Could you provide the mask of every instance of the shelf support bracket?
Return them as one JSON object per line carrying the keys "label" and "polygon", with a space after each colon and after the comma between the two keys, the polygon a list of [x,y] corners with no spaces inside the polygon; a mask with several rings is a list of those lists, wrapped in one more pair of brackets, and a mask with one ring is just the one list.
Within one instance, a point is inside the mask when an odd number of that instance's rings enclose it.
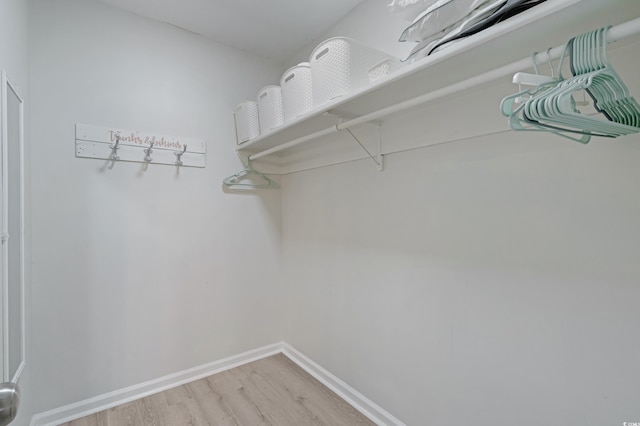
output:
{"label": "shelf support bracket", "polygon": [[359,138],[354,134],[350,128],[345,129],[351,136],[355,140],[371,159],[376,165],[378,171],[380,172],[384,170],[384,157],[382,153],[381,125],[379,123],[375,123],[378,142],[378,153],[375,155],[370,152],[365,146]]}

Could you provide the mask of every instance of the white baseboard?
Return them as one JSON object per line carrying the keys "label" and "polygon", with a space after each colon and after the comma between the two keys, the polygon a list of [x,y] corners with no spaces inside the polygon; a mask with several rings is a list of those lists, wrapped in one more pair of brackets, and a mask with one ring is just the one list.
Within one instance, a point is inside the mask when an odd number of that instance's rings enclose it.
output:
{"label": "white baseboard", "polygon": [[119,405],[129,402],[221,372],[282,352],[282,343],[277,343],[229,357],[162,377],[71,404],[67,405],[34,415],[31,421],[31,426],[53,426],[86,416]]}
{"label": "white baseboard", "polygon": [[282,353],[346,401],[376,424],[382,426],[406,426],[406,425],[353,388],[322,367],[288,344],[284,342],[282,344]]}
{"label": "white baseboard", "polygon": [[406,426],[402,422],[354,389],[285,342],[281,342],[239,354],[159,378],[88,399],[50,410],[33,416],[30,426],[52,426],[67,422],[169,389],[279,353],[282,353],[346,401],[376,424],[382,426]]}

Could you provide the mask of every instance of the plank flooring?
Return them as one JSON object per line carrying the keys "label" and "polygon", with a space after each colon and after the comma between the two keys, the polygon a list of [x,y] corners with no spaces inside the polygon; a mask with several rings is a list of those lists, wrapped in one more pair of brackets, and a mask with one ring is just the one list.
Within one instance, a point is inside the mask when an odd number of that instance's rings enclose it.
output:
{"label": "plank flooring", "polygon": [[66,423],[62,426],[184,426],[190,425],[233,426],[257,425],[294,426],[315,425],[320,426],[375,425],[371,421],[281,353],[206,378]]}

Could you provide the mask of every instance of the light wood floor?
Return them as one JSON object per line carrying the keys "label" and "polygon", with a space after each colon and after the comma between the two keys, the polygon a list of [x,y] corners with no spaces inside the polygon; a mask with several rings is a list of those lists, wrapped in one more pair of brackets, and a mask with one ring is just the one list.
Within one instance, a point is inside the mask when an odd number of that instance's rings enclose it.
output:
{"label": "light wood floor", "polygon": [[232,425],[237,426],[252,425],[294,426],[315,425],[340,426],[345,425],[374,425],[372,422],[282,354],[279,354],[172,389],[64,424],[66,426],[126,426],[130,425],[161,426],[211,425],[220,426]]}

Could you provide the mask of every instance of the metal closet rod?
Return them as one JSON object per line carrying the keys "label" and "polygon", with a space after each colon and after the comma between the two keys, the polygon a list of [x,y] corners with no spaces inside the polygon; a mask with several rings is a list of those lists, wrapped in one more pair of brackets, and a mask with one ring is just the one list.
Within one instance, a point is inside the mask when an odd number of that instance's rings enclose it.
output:
{"label": "metal closet rod", "polygon": [[[503,66],[484,73],[436,90],[379,110],[335,125],[266,150],[249,156],[249,160],[255,160],[320,137],[336,133],[358,125],[377,120],[383,117],[465,90],[500,79],[532,66],[534,62],[541,63],[559,59],[564,49],[564,45],[555,47],[545,52],[541,52],[532,57],[526,58]],[[636,35],[640,33],[640,17],[628,22],[611,27],[607,33],[607,42],[612,43]]]}

